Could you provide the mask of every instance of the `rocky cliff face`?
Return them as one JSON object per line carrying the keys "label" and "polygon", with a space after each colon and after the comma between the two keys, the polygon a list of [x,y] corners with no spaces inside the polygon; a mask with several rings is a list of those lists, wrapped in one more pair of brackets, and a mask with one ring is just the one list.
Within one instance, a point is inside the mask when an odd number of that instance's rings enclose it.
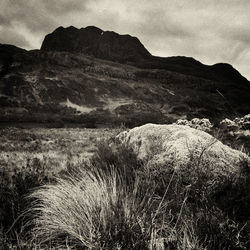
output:
{"label": "rocky cliff face", "polygon": [[62,51],[82,53],[89,55],[114,61],[123,62],[133,61],[142,59],[151,55],[144,47],[138,39],[129,35],[120,35],[114,32],[108,31],[104,31],[98,28],[93,26],[89,26],[85,28],[78,29],[72,26],[66,28],[60,27],[50,34],[46,36],[42,44],[41,49],[43,51]]}

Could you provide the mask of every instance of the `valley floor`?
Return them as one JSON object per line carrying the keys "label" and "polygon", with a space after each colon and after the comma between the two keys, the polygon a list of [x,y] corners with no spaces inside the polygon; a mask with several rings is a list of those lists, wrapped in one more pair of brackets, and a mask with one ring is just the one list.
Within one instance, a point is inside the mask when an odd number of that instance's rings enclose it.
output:
{"label": "valley floor", "polygon": [[96,143],[101,140],[109,137],[117,132],[117,129],[105,129],[69,128],[32,128],[28,129],[12,128],[5,128],[0,130],[0,169],[8,170],[11,171],[17,167],[21,169],[26,167],[27,165],[32,164],[40,165],[44,167],[52,173],[65,169],[68,163],[73,164],[84,160],[88,160],[95,150],[96,148]]}
{"label": "valley floor", "polygon": [[[249,249],[250,245],[249,195],[250,189],[249,160],[241,161],[235,173],[229,174],[213,175],[210,166],[213,156],[206,161],[201,161],[202,154],[196,159],[193,150],[189,161],[180,168],[175,168],[176,159],[161,167],[160,162],[151,163],[141,160],[125,142],[121,144],[126,135],[133,142],[137,142],[130,131],[119,134],[126,128],[45,128],[39,126],[31,128],[21,128],[11,127],[0,128],[0,249],[148,249],[152,250],[167,249]],[[249,130],[239,129],[236,133],[216,127],[211,130],[208,125],[209,133],[231,147],[246,152],[249,156]],[[151,147],[145,144],[143,149],[150,149],[147,155],[163,150],[158,141],[165,145],[167,141],[164,136],[172,132],[156,133],[157,137],[147,136],[152,142]],[[171,128],[183,130],[178,135],[184,136],[184,129],[191,130],[187,126],[174,124]],[[192,128],[190,133],[202,133],[211,138],[211,136],[202,132],[200,126],[196,131]],[[142,126],[148,132],[152,126],[162,126],[150,124]],[[143,134],[133,134],[138,136],[138,142]],[[221,144],[224,149],[231,149]],[[227,154],[223,151],[222,159]],[[190,123],[191,128],[196,124]],[[183,120],[179,123],[188,123]],[[177,135],[174,140],[178,140]]]}

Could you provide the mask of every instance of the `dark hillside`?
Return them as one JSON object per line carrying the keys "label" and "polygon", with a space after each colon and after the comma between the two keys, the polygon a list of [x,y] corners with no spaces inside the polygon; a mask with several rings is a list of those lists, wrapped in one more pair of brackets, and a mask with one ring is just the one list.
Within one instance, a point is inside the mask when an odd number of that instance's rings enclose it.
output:
{"label": "dark hillside", "polygon": [[55,122],[59,124],[70,123],[80,123],[87,126],[117,125],[123,123],[132,126],[148,122],[161,123],[168,123],[180,118],[206,117],[216,122],[226,117],[231,118],[249,113],[250,107],[249,97],[250,89],[250,84],[243,76],[230,65],[221,63],[210,66],[205,65],[192,58],[184,57],[174,57],[164,58],[152,56],[144,47],[137,38],[126,35],[120,35],[114,32],[104,31],[92,26],[86,28],[78,29],[71,26],[67,28],[60,27],[46,36],[40,50],[26,51],[11,45],[0,45],[0,120],[7,122]]}

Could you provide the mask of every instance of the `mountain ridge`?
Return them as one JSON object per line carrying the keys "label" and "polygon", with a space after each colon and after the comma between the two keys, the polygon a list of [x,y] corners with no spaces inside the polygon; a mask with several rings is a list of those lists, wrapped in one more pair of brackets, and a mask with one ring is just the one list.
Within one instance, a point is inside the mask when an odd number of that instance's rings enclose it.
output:
{"label": "mountain ridge", "polygon": [[0,121],[31,121],[38,122],[55,121],[103,124],[109,123],[116,124],[125,123],[130,126],[142,124],[149,122],[166,123],[181,118],[207,117],[214,121],[227,117],[231,118],[249,113],[250,107],[249,98],[250,86],[249,81],[229,64],[219,63],[211,66],[203,64],[193,58],[181,56],[169,57],[157,57],[150,54],[140,42],[138,38],[103,30],[93,26],[79,29],[72,26],[67,28],[59,27],[53,32],[46,36],[40,50],[27,51],[10,45],[0,45]]}
{"label": "mountain ridge", "polygon": [[202,72],[203,75],[210,79],[218,79],[223,78],[223,71],[227,71],[226,77],[224,74],[224,79],[229,80],[233,77],[240,81],[248,80],[240,74],[232,65],[225,63],[217,63],[213,65],[207,65],[200,62],[192,57],[181,56],[161,57],[152,55],[144,46],[137,37],[134,37],[127,34],[121,35],[112,31],[106,31],[94,26],[88,26],[85,28],[78,29],[73,26],[65,27],[60,26],[51,33],[45,36],[41,46],[41,51],[64,51],[76,53],[84,53],[95,57],[132,65],[144,68],[158,68],[170,70],[196,76],[202,76],[197,74],[197,71]]}

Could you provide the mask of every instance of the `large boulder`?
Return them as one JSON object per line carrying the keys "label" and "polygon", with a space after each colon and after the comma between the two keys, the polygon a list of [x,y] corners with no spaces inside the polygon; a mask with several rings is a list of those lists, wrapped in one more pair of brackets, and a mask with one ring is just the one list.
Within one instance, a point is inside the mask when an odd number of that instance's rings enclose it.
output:
{"label": "large boulder", "polygon": [[165,125],[148,124],[120,133],[117,137],[119,142],[127,146],[132,148],[140,160],[144,161],[147,167],[151,168],[160,167],[171,166],[176,169],[190,166],[190,162],[199,166],[208,168],[211,173],[216,175],[220,174],[225,175],[237,171],[238,167],[243,161],[249,163],[249,157],[245,154],[239,151],[233,149],[223,144],[214,137],[203,131],[189,127],[189,126],[173,124],[171,125]]}

